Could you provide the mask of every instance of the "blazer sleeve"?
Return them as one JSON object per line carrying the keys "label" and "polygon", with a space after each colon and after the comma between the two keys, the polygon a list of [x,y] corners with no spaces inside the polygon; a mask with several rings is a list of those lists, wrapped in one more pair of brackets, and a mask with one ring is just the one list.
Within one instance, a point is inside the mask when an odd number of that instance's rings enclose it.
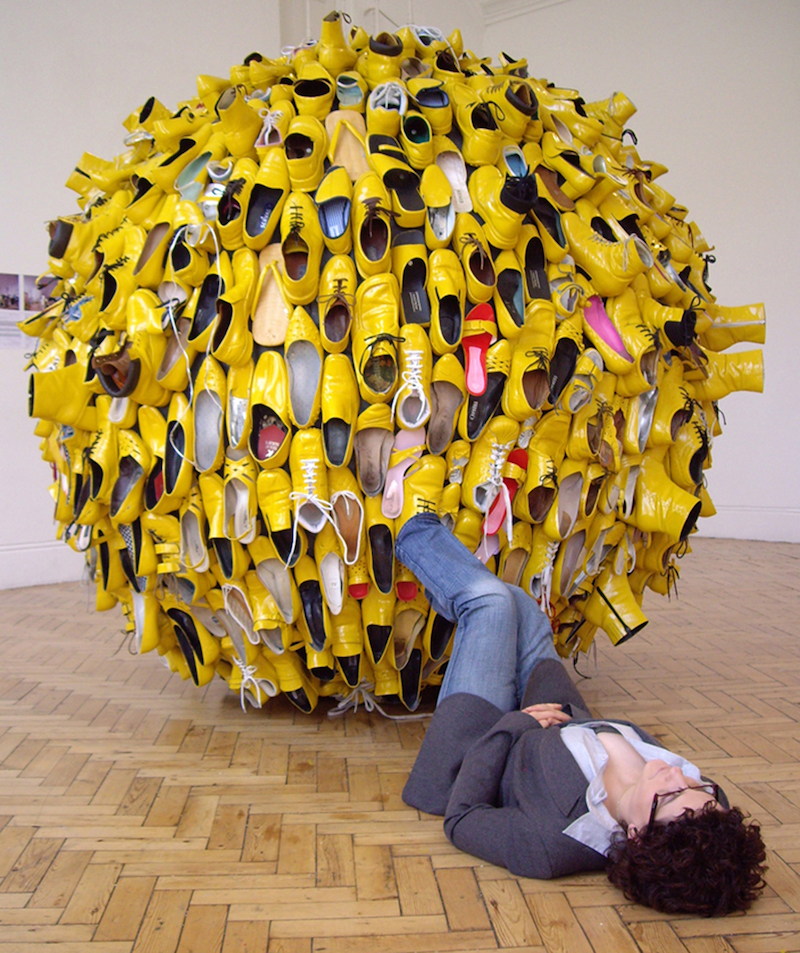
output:
{"label": "blazer sleeve", "polygon": [[588,708],[580,693],[569,677],[562,662],[554,659],[545,659],[535,665],[528,680],[523,696],[521,708],[540,703],[560,703],[576,717],[588,712]]}

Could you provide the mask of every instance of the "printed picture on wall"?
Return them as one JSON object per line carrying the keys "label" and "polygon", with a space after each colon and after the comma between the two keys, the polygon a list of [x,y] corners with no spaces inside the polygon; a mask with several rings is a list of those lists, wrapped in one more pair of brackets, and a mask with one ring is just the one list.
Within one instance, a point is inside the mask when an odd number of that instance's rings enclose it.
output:
{"label": "printed picture on wall", "polygon": [[21,288],[21,279],[20,274],[0,273],[0,348],[20,348],[25,346],[25,335],[17,328],[16,324],[22,317],[20,292]]}
{"label": "printed picture on wall", "polygon": [[23,293],[23,310],[27,313],[38,313],[51,304],[54,300],[52,293],[59,279],[54,276],[45,276],[40,283],[34,275],[22,275]]}
{"label": "printed picture on wall", "polygon": [[[5,312],[19,312],[20,308],[20,277],[18,274],[0,273],[0,311]],[[19,320],[19,315],[16,315],[15,320]]]}

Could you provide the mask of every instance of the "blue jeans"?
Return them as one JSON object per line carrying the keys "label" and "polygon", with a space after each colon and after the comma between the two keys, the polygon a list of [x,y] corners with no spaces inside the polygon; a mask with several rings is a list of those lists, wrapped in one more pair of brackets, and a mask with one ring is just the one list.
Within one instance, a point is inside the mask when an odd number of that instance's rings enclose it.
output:
{"label": "blue jeans", "polygon": [[518,709],[533,666],[543,659],[557,659],[550,623],[535,601],[522,590],[497,578],[432,514],[423,513],[409,519],[398,534],[395,551],[399,560],[412,570],[424,587],[432,609],[447,619],[457,623],[452,651],[439,696],[439,702],[452,693],[465,692],[480,696],[505,712]]}

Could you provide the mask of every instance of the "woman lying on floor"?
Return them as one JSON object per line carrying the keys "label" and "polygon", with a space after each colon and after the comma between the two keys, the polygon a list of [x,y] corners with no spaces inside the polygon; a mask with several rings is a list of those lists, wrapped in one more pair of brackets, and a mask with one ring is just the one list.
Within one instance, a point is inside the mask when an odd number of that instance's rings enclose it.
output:
{"label": "woman lying on floor", "polygon": [[422,501],[397,536],[396,555],[424,583],[432,609],[457,624],[454,644],[436,710],[402,797],[410,806],[444,817],[445,832],[455,846],[521,876],[543,879],[606,868],[609,879],[631,899],[664,912],[716,916],[748,908],[763,887],[765,851],[757,823],[746,823],[740,809],[730,807],[723,791],[687,760],[663,748],[648,733],[624,720],[593,719],[554,650],[551,627],[535,602],[520,589],[500,581],[470,553],[427,509],[424,466],[408,482],[406,493]]}

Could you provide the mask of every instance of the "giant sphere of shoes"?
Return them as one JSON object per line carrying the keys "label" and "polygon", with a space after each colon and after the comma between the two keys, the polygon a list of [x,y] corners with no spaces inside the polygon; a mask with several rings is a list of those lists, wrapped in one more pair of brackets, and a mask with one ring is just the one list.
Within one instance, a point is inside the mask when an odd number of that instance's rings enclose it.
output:
{"label": "giant sphere of shoes", "polygon": [[709,244],[660,180],[666,167],[640,158],[624,126],[636,109],[624,93],[596,103],[528,76],[525,60],[493,63],[464,50],[460,35],[416,26],[372,37],[331,13],[322,22],[322,38],[270,60],[253,53],[226,78],[200,75],[196,97],[171,110],[152,98],[125,120],[127,152],[110,161],[84,153],[66,184],[78,193],[80,212],[50,223],[49,275],[57,279],[59,299],[20,326],[39,341],[30,362],[29,410],[57,479],[52,488],[60,537],[88,556],[101,611],[121,603],[137,651],[157,650],[172,670],[202,686],[218,674],[256,708],[281,691],[302,711],[311,712],[320,696],[396,696],[413,711],[424,685],[440,683],[454,626],[431,610],[414,575],[394,558],[394,537],[407,513],[403,481],[424,470],[440,475],[428,495],[446,525],[499,576],[529,592],[549,615],[561,655],[587,650],[599,627],[617,644],[644,627],[643,591],[669,593],[698,517],[715,512],[704,485],[712,441],[720,432],[718,401],[733,390],[762,390],[761,350],[720,353],[736,343],[764,341],[764,306],[723,307],[708,288]]}

